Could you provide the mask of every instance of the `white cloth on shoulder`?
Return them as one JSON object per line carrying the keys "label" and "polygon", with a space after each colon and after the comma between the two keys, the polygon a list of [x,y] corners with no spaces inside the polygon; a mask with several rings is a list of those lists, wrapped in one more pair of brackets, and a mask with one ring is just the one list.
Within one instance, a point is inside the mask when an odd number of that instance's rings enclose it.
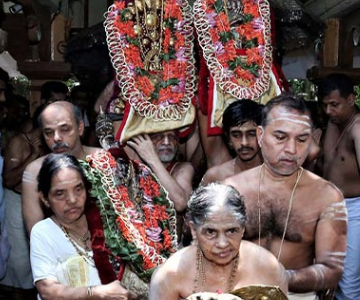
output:
{"label": "white cloth on shoulder", "polygon": [[[99,285],[101,284],[98,272],[94,264],[90,263],[77,253],[75,248],[65,235],[61,229],[50,217],[35,224],[31,232],[30,245],[30,253],[31,265],[35,284],[38,280],[49,279],[54,279],[63,285],[75,287]],[[91,256],[93,251],[87,253]]]}

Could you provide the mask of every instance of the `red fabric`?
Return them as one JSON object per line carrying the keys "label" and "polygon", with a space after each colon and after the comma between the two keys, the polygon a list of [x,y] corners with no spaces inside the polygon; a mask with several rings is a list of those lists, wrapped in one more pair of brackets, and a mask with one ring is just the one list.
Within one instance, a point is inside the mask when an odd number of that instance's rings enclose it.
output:
{"label": "red fabric", "polygon": [[[121,280],[123,275],[125,266],[124,263],[121,263],[120,271],[117,277],[112,266],[109,261],[109,255],[111,255],[110,251],[106,248],[104,232],[102,226],[102,222],[99,210],[95,203],[92,201],[87,204],[87,211],[86,215],[90,232],[91,233],[92,241],[93,258],[94,258],[96,268],[97,268],[102,284],[107,284],[117,279]],[[118,257],[117,260],[121,261]]]}
{"label": "red fabric", "polygon": [[207,115],[208,111],[208,104],[209,90],[211,91],[209,86],[209,82],[208,82],[210,75],[209,71],[207,67],[205,59],[203,58],[203,54],[199,46],[198,45],[199,51],[199,64],[200,62],[199,71],[198,93],[198,99],[199,107],[202,113],[202,114]]}

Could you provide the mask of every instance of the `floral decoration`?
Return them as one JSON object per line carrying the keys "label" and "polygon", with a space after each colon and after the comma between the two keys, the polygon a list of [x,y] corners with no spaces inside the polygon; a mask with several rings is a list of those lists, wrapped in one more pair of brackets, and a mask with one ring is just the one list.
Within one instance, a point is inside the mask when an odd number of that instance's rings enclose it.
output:
{"label": "floral decoration", "polygon": [[105,23],[104,23],[107,35],[107,41],[113,66],[114,66],[123,98],[131,104],[138,113],[142,116],[156,120],[180,120],[190,107],[195,88],[195,71],[193,53],[193,36],[191,8],[186,0],[162,0],[164,9],[162,25],[162,39],[160,59],[162,68],[160,75],[146,69],[141,56],[141,38],[137,36],[134,28],[138,25],[134,15],[126,4],[127,0],[114,1],[114,5],[110,6]]}
{"label": "floral decoration", "polygon": [[108,151],[99,151],[87,157],[87,161],[83,162],[85,173],[92,186],[91,195],[96,198],[102,219],[106,245],[113,254],[130,263],[136,273],[145,281],[149,281],[154,268],[165,261],[177,248],[176,219],[173,204],[169,199],[167,193],[149,168],[142,164],[134,161],[129,161],[129,166],[135,170],[137,180],[125,185],[121,181],[121,176],[118,163]]}
{"label": "floral decoration", "polygon": [[224,91],[231,94],[238,99],[246,98],[251,99],[255,99],[259,97],[268,89],[270,82],[270,74],[272,63],[272,57],[270,12],[269,3],[264,0],[242,0],[243,9],[241,14],[242,19],[238,25],[230,26],[226,4],[226,0],[196,0],[194,7],[195,26],[197,30],[199,38],[199,42],[201,46],[210,71],[215,81],[221,88]]}

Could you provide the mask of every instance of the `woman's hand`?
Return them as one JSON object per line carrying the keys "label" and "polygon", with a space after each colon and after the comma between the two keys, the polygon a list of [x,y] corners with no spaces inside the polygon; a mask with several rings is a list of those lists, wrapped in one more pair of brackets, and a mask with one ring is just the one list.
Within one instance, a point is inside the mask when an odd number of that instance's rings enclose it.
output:
{"label": "woman's hand", "polygon": [[138,299],[138,295],[124,288],[118,280],[116,280],[106,285],[94,286],[92,289],[92,295],[91,299],[95,299],[118,300],[134,300]]}

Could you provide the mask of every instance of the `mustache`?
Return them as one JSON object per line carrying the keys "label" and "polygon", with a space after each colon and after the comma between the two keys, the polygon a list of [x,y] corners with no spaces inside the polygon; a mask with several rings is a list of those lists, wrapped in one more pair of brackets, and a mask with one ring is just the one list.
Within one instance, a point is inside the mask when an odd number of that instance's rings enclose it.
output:
{"label": "mustache", "polygon": [[56,143],[50,148],[54,151],[55,151],[62,148],[69,148],[69,144],[67,143],[66,143],[60,142],[62,143]]}
{"label": "mustache", "polygon": [[172,151],[173,150],[172,147],[162,147],[164,146],[158,148],[159,151],[167,150]]}
{"label": "mustache", "polygon": [[241,147],[236,150],[239,152],[245,150],[251,151],[254,150],[252,147],[243,146],[245,147]]}

